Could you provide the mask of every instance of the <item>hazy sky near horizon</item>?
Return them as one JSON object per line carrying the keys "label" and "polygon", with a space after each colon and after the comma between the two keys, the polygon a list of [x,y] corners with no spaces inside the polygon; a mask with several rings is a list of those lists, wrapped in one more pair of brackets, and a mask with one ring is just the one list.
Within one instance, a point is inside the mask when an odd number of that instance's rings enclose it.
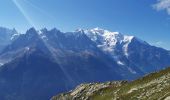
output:
{"label": "hazy sky near horizon", "polygon": [[10,28],[15,28],[21,32],[25,32],[28,28],[33,27],[40,29],[44,27],[51,28],[55,27],[62,31],[73,31],[79,28],[83,28],[86,29],[98,27],[112,31],[118,31],[124,34],[137,36],[137,37],[150,43],[157,46],[163,47],[170,50],[170,44],[169,46],[170,40],[170,0],[0,0],[0,26]]}

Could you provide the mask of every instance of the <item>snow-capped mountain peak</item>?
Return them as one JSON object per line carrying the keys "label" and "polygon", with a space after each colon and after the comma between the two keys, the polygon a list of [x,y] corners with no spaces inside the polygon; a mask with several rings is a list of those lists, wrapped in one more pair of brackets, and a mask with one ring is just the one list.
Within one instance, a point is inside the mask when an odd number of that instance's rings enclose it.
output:
{"label": "snow-capped mountain peak", "polygon": [[86,30],[85,31],[86,34],[94,41],[96,41],[97,37],[101,37],[106,38],[106,40],[110,38],[114,39],[112,38],[114,38],[118,39],[119,37],[119,39],[122,38],[123,35],[121,33],[117,32],[111,32],[107,30],[102,29],[97,27],[97,28]]}
{"label": "snow-capped mountain peak", "polygon": [[118,65],[125,66],[124,61],[121,60],[121,57],[124,56],[128,58],[129,54],[129,45],[135,37],[133,36],[124,35],[119,32],[113,32],[99,28],[93,28],[95,29],[85,30],[85,34],[93,41],[96,43],[97,47],[101,49],[104,52],[109,55],[116,61]]}
{"label": "snow-capped mountain peak", "polygon": [[124,35],[119,32],[113,32],[99,28],[93,28],[95,29],[85,30],[85,34],[93,41],[97,44],[99,48],[100,48],[104,51],[109,52],[113,52],[116,45],[117,44],[124,44],[126,49],[128,45],[134,37],[135,36],[130,36]]}

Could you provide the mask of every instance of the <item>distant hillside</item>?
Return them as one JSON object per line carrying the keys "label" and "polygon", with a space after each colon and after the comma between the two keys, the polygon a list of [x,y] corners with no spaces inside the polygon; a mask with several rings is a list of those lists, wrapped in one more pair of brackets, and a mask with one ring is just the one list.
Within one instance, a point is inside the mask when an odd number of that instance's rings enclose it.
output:
{"label": "distant hillside", "polygon": [[154,73],[152,73],[144,77],[134,81],[130,82],[125,81],[117,82],[95,83],[83,84],[82,84],[75,89],[67,93],[61,94],[52,98],[52,100],[140,100],[170,100],[170,68]]}

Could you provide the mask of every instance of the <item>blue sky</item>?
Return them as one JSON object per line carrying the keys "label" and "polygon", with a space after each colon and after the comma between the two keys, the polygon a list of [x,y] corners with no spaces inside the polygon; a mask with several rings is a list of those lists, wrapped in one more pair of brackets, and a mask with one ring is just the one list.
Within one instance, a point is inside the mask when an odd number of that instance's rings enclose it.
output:
{"label": "blue sky", "polygon": [[33,26],[39,29],[44,27],[51,28],[55,27],[63,31],[73,31],[79,28],[84,28],[86,29],[98,27],[110,30],[111,31],[118,31],[125,34],[132,35],[136,36],[154,45],[163,47],[170,50],[170,44],[169,46],[170,40],[170,0],[0,0],[0,26],[11,28],[15,28],[21,32],[25,32],[29,28]]}

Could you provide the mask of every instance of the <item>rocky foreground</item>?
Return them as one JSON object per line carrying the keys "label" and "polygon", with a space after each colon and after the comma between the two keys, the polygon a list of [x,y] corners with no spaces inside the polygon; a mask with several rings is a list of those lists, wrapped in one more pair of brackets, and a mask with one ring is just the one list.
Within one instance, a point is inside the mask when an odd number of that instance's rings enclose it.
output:
{"label": "rocky foreground", "polygon": [[123,81],[110,82],[102,83],[96,83],[82,84],[77,87],[73,90],[67,93],[60,94],[60,95],[52,97],[52,100],[170,100],[170,68],[158,72],[149,74],[144,77],[137,80],[131,82]]}

